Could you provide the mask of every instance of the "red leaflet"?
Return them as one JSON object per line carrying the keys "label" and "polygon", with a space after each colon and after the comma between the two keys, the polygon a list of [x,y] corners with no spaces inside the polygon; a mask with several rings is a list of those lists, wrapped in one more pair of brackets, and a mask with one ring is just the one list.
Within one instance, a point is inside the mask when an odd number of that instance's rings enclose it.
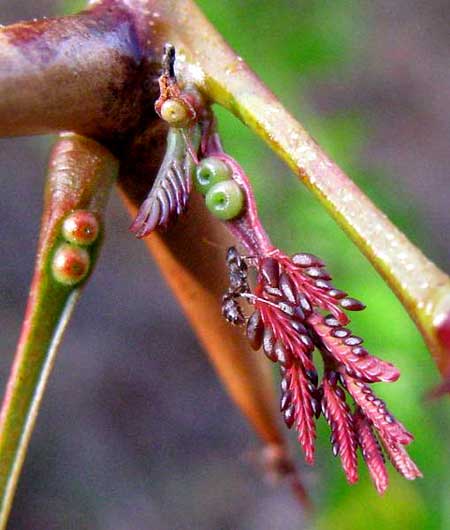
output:
{"label": "red leaflet", "polygon": [[388,486],[389,480],[382,451],[378,442],[372,430],[369,422],[362,412],[360,408],[357,408],[353,417],[353,421],[358,443],[361,449],[363,457],[368,467],[369,471],[378,493],[383,494]]}
{"label": "red leaflet", "polygon": [[409,444],[413,440],[413,436],[406,430],[404,426],[393,417],[387,409],[385,402],[376,396],[368,385],[354,379],[348,375],[344,374],[343,378],[347,389],[364,414],[372,423],[382,439],[405,445]]}
{"label": "red leaflet", "polygon": [[352,416],[345,400],[345,395],[343,389],[336,385],[336,378],[334,373],[326,373],[322,382],[323,395],[322,402],[322,410],[325,417],[331,428],[331,438],[333,454],[340,456],[343,468],[349,483],[354,483],[358,481],[357,458],[356,451],[357,445]]}
{"label": "red leaflet", "polygon": [[409,480],[413,480],[423,476],[421,472],[409,456],[404,446],[386,436],[385,433],[379,433],[384,446],[391,462],[399,473]]}
{"label": "red leaflet", "polygon": [[292,396],[292,402],[294,421],[298,436],[298,440],[304,451],[305,455],[305,459],[308,464],[314,464],[315,440],[315,434],[314,411],[312,402],[316,389],[314,384],[307,377],[300,365],[296,363],[289,369],[285,375],[289,381],[289,390]]}
{"label": "red leaflet", "polygon": [[[395,381],[399,378],[400,374],[397,368],[391,364],[371,355],[361,346],[362,340],[347,333],[348,330],[340,327],[338,322],[334,318],[324,317],[316,313],[309,316],[308,323],[312,325],[326,347],[329,353],[343,368],[348,374],[366,382],[391,382]],[[339,330],[343,330],[341,336],[339,336]]]}

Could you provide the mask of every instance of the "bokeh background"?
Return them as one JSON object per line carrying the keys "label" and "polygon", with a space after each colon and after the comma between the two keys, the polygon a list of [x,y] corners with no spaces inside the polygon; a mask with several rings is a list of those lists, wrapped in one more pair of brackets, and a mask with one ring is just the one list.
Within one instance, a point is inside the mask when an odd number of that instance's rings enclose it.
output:
{"label": "bokeh background", "polygon": [[[248,458],[259,442],[226,395],[144,247],[127,232],[129,221],[116,196],[110,203],[107,242],[92,282],[87,288],[63,344],[32,442],[8,529],[13,530],[298,530],[410,529],[445,530],[450,528],[450,418],[448,398],[435,403],[424,402],[423,393],[439,379],[421,338],[398,302],[351,243],[311,196],[261,142],[225,112],[218,110],[226,147],[247,169],[255,184],[262,217],[275,242],[287,251],[304,250],[319,253],[327,262],[337,284],[368,303],[368,310],[354,317],[353,330],[365,338],[371,351],[397,363],[403,375],[398,383],[377,388],[393,411],[417,437],[410,450],[426,477],[411,484],[391,472],[392,487],[382,499],[376,495],[364,470],[359,484],[349,488],[328,444],[328,433],[322,421],[319,431],[317,467],[306,468],[294,443],[302,473],[319,509],[313,522],[306,525],[287,487],[266,485]],[[450,224],[449,147],[450,109],[450,3],[446,0],[365,0],[200,0],[200,4],[224,35],[334,158],[407,235],[444,269],[449,270]],[[6,381],[25,306],[39,224],[46,159],[51,137],[0,140],[1,210],[0,313],[0,371],[2,388]],[[57,0],[0,0],[0,23],[74,11],[83,3]]]}

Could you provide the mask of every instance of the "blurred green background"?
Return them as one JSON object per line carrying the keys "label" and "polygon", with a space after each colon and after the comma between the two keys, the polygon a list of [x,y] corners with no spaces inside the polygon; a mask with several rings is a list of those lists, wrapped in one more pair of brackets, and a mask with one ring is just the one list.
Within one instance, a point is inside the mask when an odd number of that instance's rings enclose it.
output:
{"label": "blurred green background", "polygon": [[[56,528],[125,529],[301,529],[333,530],[410,529],[445,530],[450,528],[450,416],[448,399],[432,403],[423,401],[424,392],[438,382],[438,374],[420,337],[402,307],[350,241],[312,197],[258,139],[222,109],[217,109],[225,146],[243,165],[254,183],[263,221],[275,242],[288,252],[306,250],[324,257],[337,285],[368,303],[368,310],[353,317],[353,331],[365,338],[370,351],[396,363],[403,376],[395,385],[380,384],[376,389],[396,415],[417,438],[409,450],[425,477],[412,483],[401,478],[390,468],[391,486],[383,498],[378,497],[361,465],[361,482],[350,488],[330,448],[323,418],[319,430],[317,466],[312,470],[302,465],[305,480],[319,509],[313,522],[307,525],[299,516],[286,488],[277,493],[260,484],[257,474],[248,479],[249,465],[234,458],[255,445],[252,435],[222,394],[172,300],[161,309],[152,293],[137,295],[142,288],[142,275],[148,275],[144,250],[128,240],[125,215],[113,212],[109,215],[114,234],[96,276],[107,275],[82,308],[76,327],[81,331],[70,333],[63,348],[72,352],[71,360],[63,359],[47,404],[53,399],[75,400],[78,409],[43,411],[10,528],[39,530]],[[449,95],[448,62],[450,39],[445,29],[450,13],[449,2],[381,1],[377,2],[294,0],[203,0],[198,3],[232,45],[339,164],[414,242],[448,271],[450,234],[448,170]],[[83,2],[16,2],[14,6],[0,0],[0,22],[79,9]],[[37,162],[27,169],[41,183],[48,139],[0,143],[2,159],[7,163],[34,155]],[[97,364],[98,377],[91,376],[96,413],[88,411],[74,387],[86,381],[86,371],[75,368],[80,349],[85,350],[85,370],[92,370],[91,357],[105,350],[104,364]],[[168,416],[157,412],[167,405],[171,411],[181,403],[161,403],[157,392],[179,393],[184,384],[189,385],[188,406],[179,422],[176,417],[161,429],[167,437],[154,438]],[[96,324],[100,304],[113,314],[114,300],[99,299],[101,289],[124,282],[115,299],[132,298],[131,308]],[[83,433],[87,428],[80,416],[89,415],[93,433],[81,445],[74,440],[74,432],[61,433],[62,421],[48,434],[58,417],[73,414]],[[174,374],[154,362],[163,350],[166,361],[186,349],[182,359],[187,381],[180,377],[169,384]],[[116,460],[98,448],[111,443],[123,465],[113,475],[82,480],[88,475]],[[130,336],[144,335],[138,346],[112,336],[109,343],[100,343],[110,324],[126,327]],[[152,371],[136,391],[136,381],[127,372],[134,356],[148,356],[144,369]],[[220,415],[222,422],[197,424],[196,411],[191,432],[185,414],[201,400],[204,416]],[[17,318],[3,310],[3,326],[19,325],[21,300],[14,298]],[[111,417],[101,425],[106,401],[112,415],[126,418],[115,427]],[[145,433],[138,422],[150,422],[154,400],[159,403],[153,424]],[[2,372],[6,376],[13,339],[6,343]],[[48,449],[58,437],[67,438],[60,451]],[[136,263],[126,272],[128,252],[136,252]],[[75,383],[63,379],[72,367],[79,378]],[[77,452],[91,452],[96,458],[77,461]],[[31,248],[23,274],[25,283],[31,269]],[[132,448],[129,453],[119,438],[124,430]],[[176,324],[179,336],[178,349],[169,335]],[[32,198],[36,216],[39,208],[39,187]],[[99,379],[108,389],[97,398]],[[151,465],[139,463],[148,457],[162,462]],[[127,415],[134,415],[137,402],[141,408],[131,424]],[[159,281],[154,271],[145,284]],[[111,372],[106,356],[115,355]],[[34,244],[35,232],[30,234],[27,249]],[[13,215],[11,211],[10,234],[14,240]],[[145,473],[135,482],[138,467]],[[61,485],[67,472],[69,485]],[[123,492],[132,491],[125,503]],[[139,357],[137,371],[145,365]],[[161,390],[160,377],[168,387]]]}

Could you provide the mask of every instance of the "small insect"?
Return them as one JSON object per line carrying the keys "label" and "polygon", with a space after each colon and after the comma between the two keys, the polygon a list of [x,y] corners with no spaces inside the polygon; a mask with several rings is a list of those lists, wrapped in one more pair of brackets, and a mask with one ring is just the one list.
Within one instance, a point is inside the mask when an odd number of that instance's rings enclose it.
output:
{"label": "small insect", "polygon": [[236,299],[239,295],[235,293],[229,291],[223,296],[222,301],[222,314],[226,319],[226,320],[235,325],[242,325],[246,322],[246,318],[243,313],[242,309]]}
{"label": "small insect", "polygon": [[229,271],[229,278],[230,284],[228,289],[222,299],[222,314],[229,322],[235,325],[243,325],[246,321],[243,311],[237,300],[245,294],[250,295],[250,288],[248,282],[248,267],[244,257],[240,255],[236,248],[233,246],[228,248],[226,256],[226,261]]}
{"label": "small insect", "polygon": [[[229,287],[222,299],[222,315],[231,323],[237,325],[243,325],[247,320],[241,307],[238,302],[238,298],[243,298],[252,304],[257,300],[263,303],[274,307],[287,314],[294,315],[294,308],[289,304],[283,301],[275,302],[257,296],[252,293],[248,281],[248,262],[253,258],[242,256],[234,246],[228,248],[226,256],[226,261],[229,271]],[[277,292],[282,293],[277,288]]]}
{"label": "small insect", "polygon": [[244,257],[240,255],[235,247],[229,247],[226,257],[226,262],[229,269],[229,274],[230,286],[229,291],[233,291],[235,293],[250,293],[250,288],[248,282],[248,267]]}

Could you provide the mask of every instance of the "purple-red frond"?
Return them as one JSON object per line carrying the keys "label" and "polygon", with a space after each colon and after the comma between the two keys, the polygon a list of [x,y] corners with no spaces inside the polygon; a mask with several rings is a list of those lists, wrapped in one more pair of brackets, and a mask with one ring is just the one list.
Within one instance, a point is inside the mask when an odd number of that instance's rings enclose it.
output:
{"label": "purple-red frond", "polygon": [[345,373],[343,376],[347,390],[351,395],[364,414],[370,421],[378,432],[382,439],[405,445],[409,444],[414,438],[399,421],[397,421],[387,408],[385,402],[376,396],[370,387],[366,384],[353,378]]}
{"label": "purple-red frond", "polygon": [[373,432],[369,422],[359,407],[354,414],[354,426],[357,438],[358,445],[360,446],[362,454],[370,473],[372,479],[379,494],[383,494],[387,488],[389,483],[389,479],[382,450]]}
{"label": "purple-red frond", "polygon": [[399,378],[400,373],[394,365],[369,354],[367,350],[361,346],[362,340],[358,337],[352,336],[349,330],[341,327],[338,321],[331,316],[323,317],[315,312],[309,317],[308,322],[311,325],[326,347],[326,352],[334,358],[334,360],[342,366],[342,371],[360,380],[367,382],[393,382]]}
{"label": "purple-red frond", "polygon": [[322,403],[322,410],[325,417],[331,428],[331,439],[333,454],[340,456],[343,468],[349,483],[354,483],[358,481],[357,457],[356,449],[357,445],[353,422],[353,418],[346,403],[344,390],[338,386],[334,374],[326,373],[322,383],[323,394]]}

